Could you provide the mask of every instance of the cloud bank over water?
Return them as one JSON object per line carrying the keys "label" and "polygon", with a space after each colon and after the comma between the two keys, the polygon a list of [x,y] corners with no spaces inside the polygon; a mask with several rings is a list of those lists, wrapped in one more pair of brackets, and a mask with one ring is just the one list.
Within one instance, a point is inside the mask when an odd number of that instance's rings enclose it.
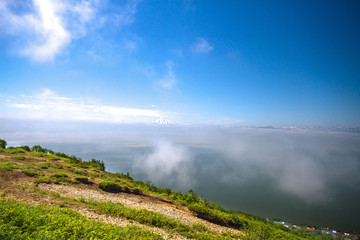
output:
{"label": "cloud bank over water", "polygon": [[0,138],[6,139],[10,145],[40,144],[55,150],[78,155],[84,158],[96,157],[105,161],[108,170],[115,172],[130,172],[138,179],[149,180],[157,185],[183,191],[192,188],[209,199],[217,201],[228,207],[266,216],[294,218],[299,221],[351,226],[352,219],[360,213],[357,204],[360,199],[360,149],[360,133],[336,132],[331,130],[269,129],[224,127],[127,125],[99,123],[72,123],[26,121],[1,119]]}
{"label": "cloud bank over water", "polygon": [[190,187],[194,180],[191,175],[192,175],[191,168],[193,160],[193,157],[189,149],[181,145],[178,145],[164,139],[158,139],[151,142],[151,152],[137,159],[137,164],[136,168],[141,171],[148,175],[151,180],[155,182],[166,182],[170,185],[176,185],[184,187]]}

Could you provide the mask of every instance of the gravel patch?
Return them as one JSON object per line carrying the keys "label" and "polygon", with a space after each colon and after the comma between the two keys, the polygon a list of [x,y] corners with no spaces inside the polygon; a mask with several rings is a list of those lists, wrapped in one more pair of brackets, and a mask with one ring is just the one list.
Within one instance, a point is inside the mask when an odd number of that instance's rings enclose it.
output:
{"label": "gravel patch", "polygon": [[[235,229],[217,225],[206,221],[195,216],[196,215],[186,208],[177,206],[168,202],[155,201],[149,197],[129,194],[117,193],[107,193],[102,191],[65,185],[49,184],[39,184],[38,187],[42,190],[56,192],[65,197],[76,198],[83,198],[87,200],[100,201],[110,201],[114,203],[120,203],[129,208],[145,209],[151,211],[159,213],[165,216],[176,220],[184,224],[189,225],[196,223],[203,224],[209,229],[218,233],[229,232],[233,234],[242,234],[241,231]],[[90,214],[88,210],[82,210],[85,214],[87,217],[96,216],[100,218],[109,218],[107,217],[101,217],[95,213],[90,213],[93,215],[86,215],[86,214]],[[129,224],[129,220],[121,219],[123,220],[111,220],[114,221],[118,221],[119,224]]]}

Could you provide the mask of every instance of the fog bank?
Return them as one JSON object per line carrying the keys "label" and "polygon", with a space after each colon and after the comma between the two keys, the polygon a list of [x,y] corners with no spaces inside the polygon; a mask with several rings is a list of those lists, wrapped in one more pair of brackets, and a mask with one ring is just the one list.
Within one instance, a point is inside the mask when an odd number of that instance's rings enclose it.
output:
{"label": "fog bank", "polygon": [[214,200],[229,208],[245,211],[266,217],[279,217],[294,221],[336,226],[354,229],[360,229],[355,216],[360,215],[358,204],[360,200],[360,134],[355,132],[342,132],[325,129],[277,129],[201,126],[163,126],[141,125],[90,124],[76,123],[4,121],[0,127],[0,137],[8,141],[9,145],[30,145],[39,144],[55,150],[77,155],[85,159],[93,157],[104,160],[108,171],[117,172],[130,172],[137,178],[145,181],[149,180],[163,187],[169,187],[182,191],[192,188],[210,200]]}

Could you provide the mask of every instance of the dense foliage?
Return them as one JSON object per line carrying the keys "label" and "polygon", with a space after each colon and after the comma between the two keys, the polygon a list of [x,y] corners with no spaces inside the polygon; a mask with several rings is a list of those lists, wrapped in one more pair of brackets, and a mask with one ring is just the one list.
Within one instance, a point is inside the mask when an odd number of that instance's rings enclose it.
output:
{"label": "dense foliage", "polygon": [[5,140],[1,139],[0,140],[0,148],[6,148],[7,144],[7,142]]}

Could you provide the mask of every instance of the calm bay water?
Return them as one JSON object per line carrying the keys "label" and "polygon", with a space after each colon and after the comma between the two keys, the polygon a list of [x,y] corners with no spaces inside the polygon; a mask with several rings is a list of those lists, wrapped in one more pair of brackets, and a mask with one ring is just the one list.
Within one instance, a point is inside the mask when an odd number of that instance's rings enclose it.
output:
{"label": "calm bay water", "polygon": [[[115,172],[130,172],[134,178],[145,181],[150,180],[161,187],[169,187],[174,190],[185,192],[190,189],[194,190],[200,195],[205,197],[210,201],[214,201],[229,209],[238,210],[264,217],[276,218],[295,223],[305,223],[320,226],[330,226],[346,230],[359,230],[360,202],[359,177],[353,174],[353,171],[343,172],[354,181],[347,183],[337,177],[343,177],[340,168],[336,173],[333,167],[325,165],[327,160],[332,164],[337,161],[346,163],[349,157],[350,153],[345,151],[339,159],[315,159],[321,164],[315,164],[314,167],[323,166],[328,175],[324,177],[324,189],[317,188],[313,191],[326,191],[325,195],[314,199],[308,198],[283,188],[278,187],[279,181],[275,179],[259,166],[244,166],[249,163],[229,161],[221,152],[207,148],[187,147],[187,151],[191,153],[191,161],[175,166],[184,168],[186,173],[186,180],[181,180],[183,172],[172,169],[170,173],[164,174],[162,169],[152,169],[149,174],[145,166],[149,155],[154,154],[154,149],[150,146],[132,147],[120,146],[114,147],[108,146],[104,148],[92,144],[60,145],[55,144],[53,148],[78,155],[85,159],[95,158],[104,160],[108,171]],[[358,171],[359,155],[350,157],[356,162],[354,171]],[[340,150],[332,153],[336,158]],[[304,195],[314,193],[305,191]],[[286,178],[282,181],[294,181]],[[254,171],[253,175],[247,171]],[[305,179],[297,179],[302,182]],[[242,174],[247,175],[242,178]]]}
{"label": "calm bay water", "polygon": [[40,144],[45,147],[71,155],[74,154],[86,160],[93,158],[104,160],[107,170],[113,172],[129,172],[136,179],[152,182],[161,187],[169,187],[174,190],[185,192],[191,188],[210,201],[214,201],[229,209],[238,210],[264,217],[276,218],[297,223],[306,223],[321,226],[332,226],[339,229],[360,231],[360,206],[360,132],[339,132],[327,130],[294,130],[239,128],[210,128],[133,126],[68,124],[61,126],[52,123],[44,124],[21,124],[17,122],[8,122],[0,127],[1,138],[8,140],[9,145],[31,145]]}

